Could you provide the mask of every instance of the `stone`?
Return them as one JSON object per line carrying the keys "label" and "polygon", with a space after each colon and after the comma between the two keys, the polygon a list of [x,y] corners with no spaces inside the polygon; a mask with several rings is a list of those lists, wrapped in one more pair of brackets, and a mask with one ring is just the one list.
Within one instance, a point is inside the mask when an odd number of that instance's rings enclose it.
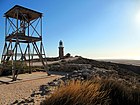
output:
{"label": "stone", "polygon": [[15,104],[19,102],[20,101],[16,100],[11,104]]}
{"label": "stone", "polygon": [[49,82],[48,85],[51,86],[57,86],[61,83],[58,81],[54,81],[56,82]]}

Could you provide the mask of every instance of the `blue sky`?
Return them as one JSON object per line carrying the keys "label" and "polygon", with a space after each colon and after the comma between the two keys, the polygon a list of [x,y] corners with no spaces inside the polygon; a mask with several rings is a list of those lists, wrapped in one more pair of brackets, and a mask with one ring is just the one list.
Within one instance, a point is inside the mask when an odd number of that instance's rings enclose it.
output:
{"label": "blue sky", "polygon": [[43,41],[47,55],[48,57],[54,56],[58,56],[58,44],[59,40],[63,40],[65,49],[65,53],[70,53],[74,56],[75,55],[82,55],[80,56],[96,59],[140,59],[140,0],[1,0],[0,3],[1,10],[0,11],[0,52],[2,52],[4,41],[4,19],[3,14],[15,5],[20,5],[43,13]]}

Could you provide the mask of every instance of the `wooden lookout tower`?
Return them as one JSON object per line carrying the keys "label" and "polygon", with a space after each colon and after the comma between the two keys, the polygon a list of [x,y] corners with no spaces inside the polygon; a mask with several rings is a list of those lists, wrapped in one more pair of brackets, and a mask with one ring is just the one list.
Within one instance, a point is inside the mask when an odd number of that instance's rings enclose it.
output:
{"label": "wooden lookout tower", "polygon": [[33,62],[34,60],[32,59],[39,59],[44,67],[45,70],[47,70],[47,64],[46,59],[45,52],[42,41],[42,13],[17,5],[14,6],[14,7],[9,10],[4,14],[5,20],[5,42],[1,60],[3,65],[3,70],[4,70],[8,62],[11,62],[12,65],[11,70],[13,76],[13,80],[16,80],[19,72],[20,72],[20,69],[17,69],[16,65],[18,64],[15,62],[20,62],[22,66],[22,63],[26,63],[30,74],[32,71]]}

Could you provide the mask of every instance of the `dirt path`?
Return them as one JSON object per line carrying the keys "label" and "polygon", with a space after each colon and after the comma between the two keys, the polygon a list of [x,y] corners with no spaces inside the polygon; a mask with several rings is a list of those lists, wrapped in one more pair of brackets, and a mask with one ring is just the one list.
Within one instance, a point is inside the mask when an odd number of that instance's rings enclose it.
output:
{"label": "dirt path", "polygon": [[[73,58],[68,58],[62,60],[69,61],[70,61],[78,59],[80,57],[71,57]],[[47,61],[48,64],[53,64],[61,62],[61,60],[57,60],[59,61]],[[42,66],[42,63],[40,62],[33,62],[33,65],[36,66]]]}
{"label": "dirt path", "polygon": [[19,100],[30,96],[34,90],[35,91],[38,90],[41,85],[44,85],[51,81],[52,81],[57,78],[58,78],[62,77],[59,75],[55,75],[53,76],[52,76],[48,78],[42,78],[30,80],[18,82],[10,84],[4,84],[0,85],[0,105],[6,105],[11,103],[15,101],[15,100]]}

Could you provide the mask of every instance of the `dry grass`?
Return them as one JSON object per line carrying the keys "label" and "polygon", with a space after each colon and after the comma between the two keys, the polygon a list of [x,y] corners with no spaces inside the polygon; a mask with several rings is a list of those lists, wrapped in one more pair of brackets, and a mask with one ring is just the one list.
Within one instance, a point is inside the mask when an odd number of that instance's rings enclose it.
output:
{"label": "dry grass", "polygon": [[125,83],[121,83],[117,81],[113,80],[101,80],[101,83],[102,87],[101,91],[103,90],[107,90],[108,92],[108,89],[112,89],[111,90],[109,94],[109,97],[111,101],[112,102],[108,105],[140,105],[140,89],[136,88],[136,89],[131,88],[133,87],[128,87]]}
{"label": "dry grass", "polygon": [[90,81],[92,80],[88,81],[83,81],[85,82],[77,81],[70,81],[66,84],[61,86],[55,91],[54,92],[50,98],[47,98],[43,103],[42,101],[42,105],[139,105],[140,103],[140,90],[133,90],[128,88],[123,85],[116,82],[117,81],[109,80],[94,80]]}
{"label": "dry grass", "polygon": [[55,91],[55,93],[47,100],[46,101],[46,105],[92,105],[92,103],[98,104],[101,103],[106,103],[106,101],[109,101],[109,97],[107,97],[108,91],[105,91],[99,92],[100,87],[101,88],[99,83],[94,83],[94,84],[90,81],[83,83],[79,81],[71,81],[65,86],[66,85],[60,86],[62,87]]}

